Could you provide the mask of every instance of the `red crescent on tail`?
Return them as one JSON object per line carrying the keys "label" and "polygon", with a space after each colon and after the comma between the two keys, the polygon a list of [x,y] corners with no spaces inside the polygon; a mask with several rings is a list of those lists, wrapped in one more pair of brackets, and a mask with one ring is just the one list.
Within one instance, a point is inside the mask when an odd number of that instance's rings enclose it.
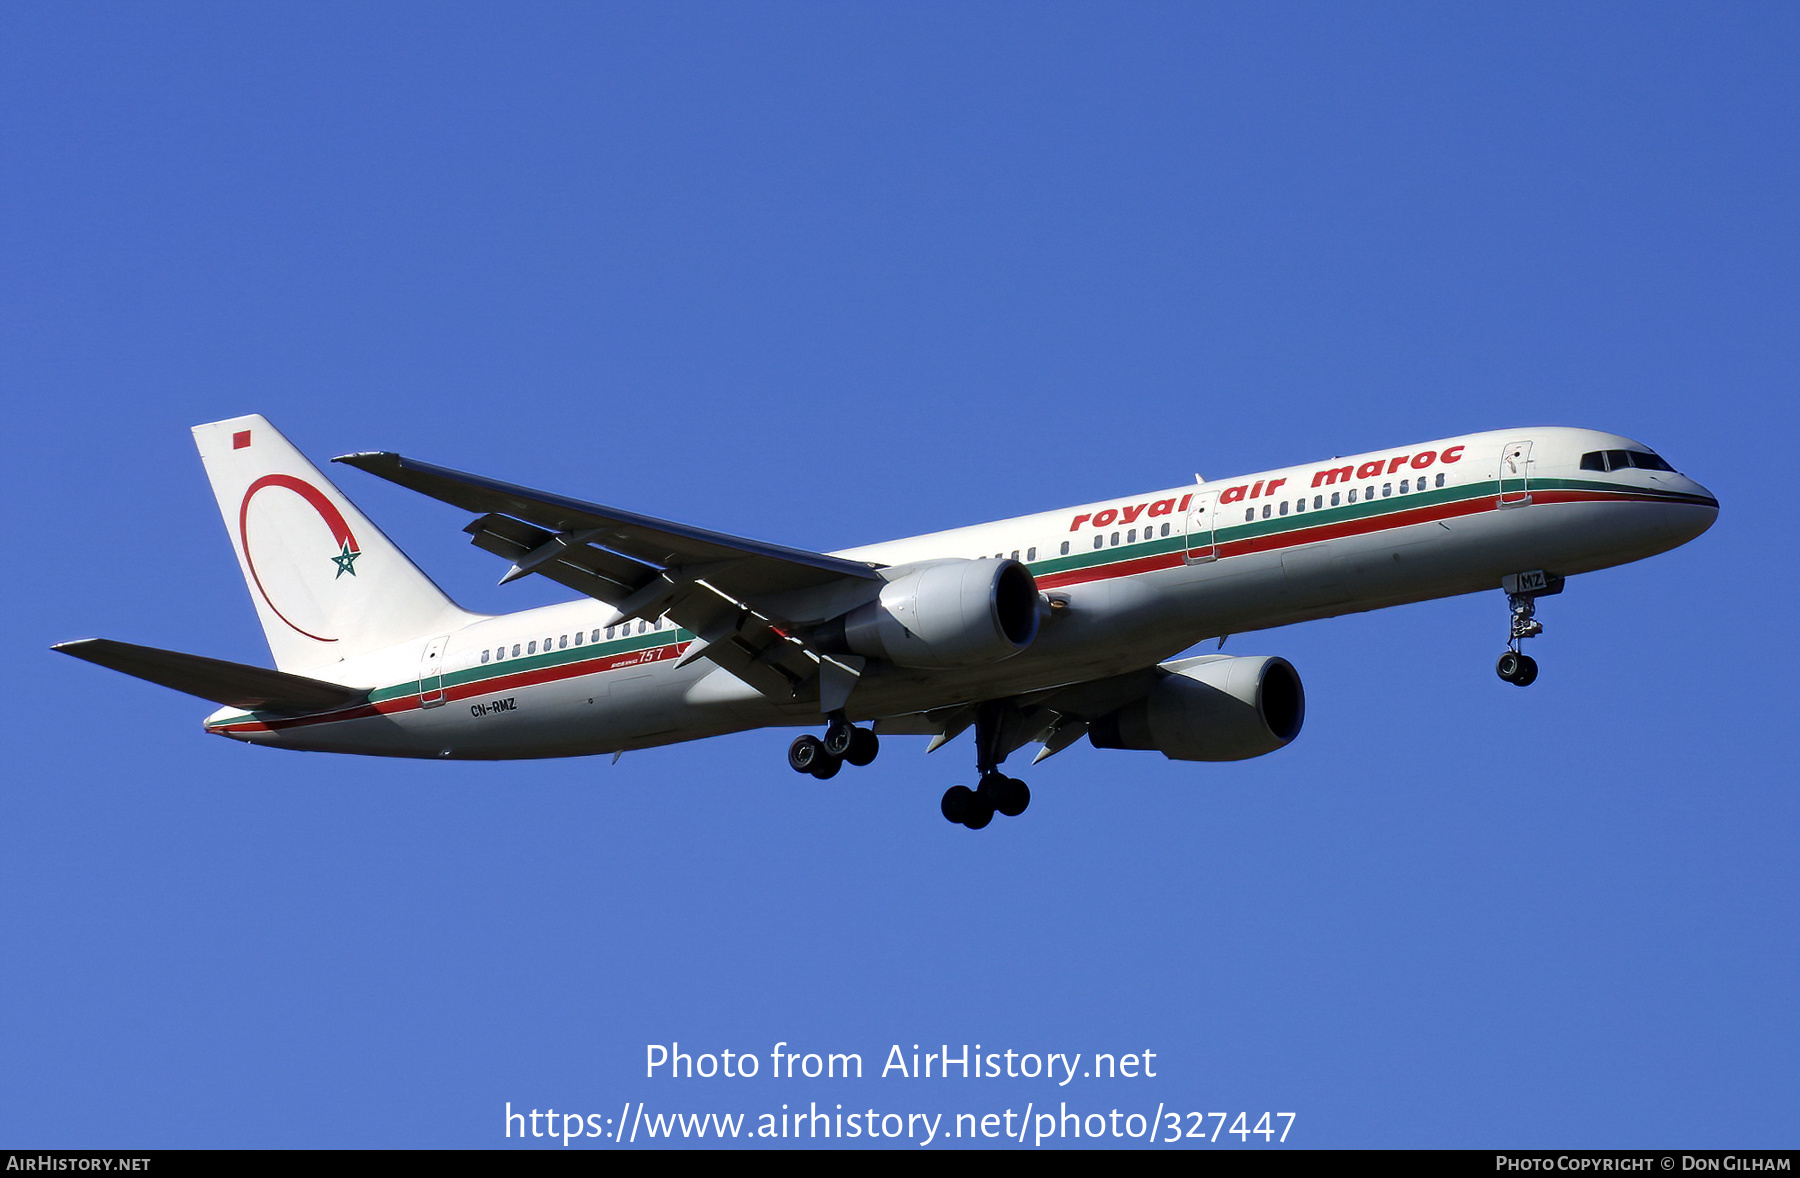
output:
{"label": "red crescent on tail", "polygon": [[271,474],[254,481],[245,492],[240,509],[240,542],[245,562],[258,591],[277,617],[297,632],[316,641],[334,642],[338,639],[313,634],[296,625],[282,614],[262,585],[252,557],[247,534],[247,515],[252,498],[265,487],[281,487],[297,493],[314,508],[330,529],[334,540],[341,546],[346,544],[354,552],[359,552],[360,548],[341,513],[331,501],[317,488],[297,477],[283,474]]}

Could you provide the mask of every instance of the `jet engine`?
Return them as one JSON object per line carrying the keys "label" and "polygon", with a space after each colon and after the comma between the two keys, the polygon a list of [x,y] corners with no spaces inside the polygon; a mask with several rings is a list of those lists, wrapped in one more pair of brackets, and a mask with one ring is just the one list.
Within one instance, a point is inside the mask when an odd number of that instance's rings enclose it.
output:
{"label": "jet engine", "polygon": [[1165,666],[1169,672],[1144,697],[1090,723],[1089,738],[1094,747],[1159,751],[1174,760],[1213,761],[1239,760],[1266,754],[1287,745],[1299,734],[1304,718],[1304,694],[1299,675],[1285,659],[1272,656],[1208,656]]}
{"label": "jet engine", "polygon": [[1040,600],[1035,582],[1025,565],[1010,559],[951,559],[883,571],[890,578],[877,599],[856,608],[833,623],[826,640],[829,645],[910,668],[953,668],[996,662],[1025,650],[1037,636]]}

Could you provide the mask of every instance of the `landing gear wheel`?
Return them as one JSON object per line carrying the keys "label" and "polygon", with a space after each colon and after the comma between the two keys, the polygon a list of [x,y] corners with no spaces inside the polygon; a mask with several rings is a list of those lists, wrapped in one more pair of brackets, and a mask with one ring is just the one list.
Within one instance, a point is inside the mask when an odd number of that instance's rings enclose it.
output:
{"label": "landing gear wheel", "polygon": [[974,806],[974,791],[964,785],[957,785],[949,788],[943,796],[941,803],[941,811],[946,820],[956,824],[963,824],[969,812]]}
{"label": "landing gear wheel", "polygon": [[833,718],[822,741],[825,751],[834,757],[843,758],[852,746],[857,729],[841,718]]}
{"label": "landing gear wheel", "polygon": [[809,771],[816,779],[825,780],[832,778],[841,770],[843,763],[841,759],[827,755],[821,755]]}
{"label": "landing gear wheel", "polygon": [[983,797],[979,791],[972,791],[968,808],[962,820],[962,824],[972,830],[982,829],[991,822],[996,811],[990,800]]}
{"label": "landing gear wheel", "polygon": [[877,756],[879,749],[879,739],[872,730],[861,728],[854,728],[847,751],[843,755],[843,759],[852,765],[860,767],[870,764]]}
{"label": "landing gear wheel", "polygon": [[816,765],[822,761],[832,760],[821,742],[814,736],[807,734],[796,738],[791,744],[788,753],[788,762],[791,768],[800,773],[814,773]]}
{"label": "landing gear wheel", "polygon": [[1509,650],[1501,656],[1496,665],[1496,672],[1503,680],[1518,686],[1528,686],[1535,681],[1538,675],[1538,666],[1535,660],[1530,656]]}
{"label": "landing gear wheel", "polygon": [[996,812],[1011,817],[1017,817],[1025,811],[1030,801],[1030,792],[1027,784],[1018,779],[995,775],[993,793]]}

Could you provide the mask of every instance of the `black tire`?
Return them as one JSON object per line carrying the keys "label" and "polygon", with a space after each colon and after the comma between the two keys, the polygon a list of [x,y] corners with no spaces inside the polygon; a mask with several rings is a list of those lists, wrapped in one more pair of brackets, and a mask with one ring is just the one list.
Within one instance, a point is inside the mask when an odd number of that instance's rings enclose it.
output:
{"label": "black tire", "polygon": [[1530,656],[1520,655],[1520,666],[1517,676],[1511,681],[1522,687],[1531,685],[1537,679],[1539,669],[1535,660]]}
{"label": "black tire", "polygon": [[1510,683],[1518,684],[1522,664],[1526,657],[1516,652],[1508,650],[1499,657],[1496,664],[1496,672],[1499,677]]}
{"label": "black tire", "polygon": [[1016,817],[1023,813],[1029,805],[1031,796],[1028,786],[1021,780],[1004,776],[996,781],[995,802],[995,809],[1000,813],[1009,817]]}
{"label": "black tire", "polygon": [[996,811],[992,804],[978,792],[972,791],[970,804],[961,824],[972,830],[982,829],[991,822]]}
{"label": "black tire", "polygon": [[849,747],[843,758],[852,765],[860,767],[868,765],[876,758],[879,750],[879,739],[871,729],[855,728]]}
{"label": "black tire", "polygon": [[941,811],[946,820],[956,824],[962,824],[970,810],[975,805],[974,792],[966,786],[956,785],[947,790],[941,801]]}
{"label": "black tire", "polygon": [[823,753],[809,771],[811,775],[820,780],[827,780],[837,775],[841,770],[843,763],[841,759]]}
{"label": "black tire", "polygon": [[846,723],[834,723],[828,728],[822,743],[824,750],[834,758],[843,758],[852,746],[856,729]]}
{"label": "black tire", "polygon": [[813,773],[815,766],[820,760],[830,760],[821,742],[809,733],[796,738],[791,744],[788,753],[788,762],[791,768],[800,773]]}

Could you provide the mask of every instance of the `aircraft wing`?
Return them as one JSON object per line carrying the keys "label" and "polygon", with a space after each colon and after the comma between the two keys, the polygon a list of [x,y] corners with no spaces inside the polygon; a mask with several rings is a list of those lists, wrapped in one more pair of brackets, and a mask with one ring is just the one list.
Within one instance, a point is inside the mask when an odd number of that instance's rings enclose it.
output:
{"label": "aircraft wing", "polygon": [[251,710],[302,713],[347,705],[366,699],[368,692],[271,669],[104,639],[87,639],[55,644],[54,650],[219,704]]}
{"label": "aircraft wing", "polygon": [[700,637],[700,649],[690,649],[687,658],[707,657],[772,698],[797,698],[817,681],[825,710],[840,705],[861,668],[860,659],[832,659],[808,648],[796,632],[875,595],[883,583],[873,565],[730,535],[535,490],[410,459],[387,451],[346,455],[333,459],[479,515],[466,529],[476,546],[509,559],[513,565],[501,582],[536,573],[617,608],[625,619],[667,616]]}

